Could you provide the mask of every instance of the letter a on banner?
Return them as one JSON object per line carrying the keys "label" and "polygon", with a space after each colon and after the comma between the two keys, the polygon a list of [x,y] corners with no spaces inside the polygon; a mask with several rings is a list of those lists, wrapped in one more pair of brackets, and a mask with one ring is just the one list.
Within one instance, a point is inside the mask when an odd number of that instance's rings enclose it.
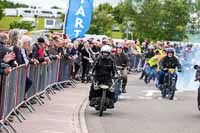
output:
{"label": "letter a on banner", "polygon": [[93,0],[69,0],[69,6],[68,11],[66,16],[66,20],[64,30],[64,34],[69,36],[71,40],[72,39],[81,38],[85,36],[85,33],[89,30],[92,16],[93,8]]}

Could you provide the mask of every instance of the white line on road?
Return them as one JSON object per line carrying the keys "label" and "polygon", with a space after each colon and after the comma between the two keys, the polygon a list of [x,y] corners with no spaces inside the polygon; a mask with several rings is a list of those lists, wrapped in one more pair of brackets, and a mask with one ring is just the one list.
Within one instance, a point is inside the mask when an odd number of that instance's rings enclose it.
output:
{"label": "white line on road", "polygon": [[150,97],[145,97],[139,96],[138,99],[148,100],[152,100],[154,98]]}

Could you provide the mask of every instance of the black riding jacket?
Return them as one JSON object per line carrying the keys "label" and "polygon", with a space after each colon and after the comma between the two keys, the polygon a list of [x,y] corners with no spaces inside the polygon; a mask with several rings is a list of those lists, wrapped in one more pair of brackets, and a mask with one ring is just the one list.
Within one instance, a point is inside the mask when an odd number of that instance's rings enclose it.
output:
{"label": "black riding jacket", "polygon": [[161,69],[167,68],[171,68],[176,69],[177,68],[181,70],[182,68],[182,67],[178,59],[175,57],[170,58],[166,56],[167,57],[165,57],[161,60],[160,65]]}
{"label": "black riding jacket", "polygon": [[95,80],[102,83],[109,83],[115,74],[116,70],[115,62],[114,61],[111,56],[106,57],[100,56],[98,56],[100,57],[96,60],[93,71]]}

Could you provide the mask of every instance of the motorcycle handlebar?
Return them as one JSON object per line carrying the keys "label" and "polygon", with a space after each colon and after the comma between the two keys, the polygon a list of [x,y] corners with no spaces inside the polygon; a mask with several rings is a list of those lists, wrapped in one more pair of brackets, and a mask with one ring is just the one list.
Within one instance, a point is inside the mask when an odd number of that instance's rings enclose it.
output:
{"label": "motorcycle handlebar", "polygon": [[194,68],[196,70],[200,70],[200,66],[199,65],[195,65]]}

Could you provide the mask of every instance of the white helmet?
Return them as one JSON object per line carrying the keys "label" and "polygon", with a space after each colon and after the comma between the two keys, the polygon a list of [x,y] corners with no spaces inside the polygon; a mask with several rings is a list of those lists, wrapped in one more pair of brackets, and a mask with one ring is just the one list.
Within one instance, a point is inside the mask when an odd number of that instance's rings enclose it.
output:
{"label": "white helmet", "polygon": [[101,52],[104,52],[111,53],[112,49],[109,45],[105,45],[101,48]]}
{"label": "white helmet", "polygon": [[123,44],[120,43],[116,45],[116,48],[122,48],[123,49],[124,48]]}

